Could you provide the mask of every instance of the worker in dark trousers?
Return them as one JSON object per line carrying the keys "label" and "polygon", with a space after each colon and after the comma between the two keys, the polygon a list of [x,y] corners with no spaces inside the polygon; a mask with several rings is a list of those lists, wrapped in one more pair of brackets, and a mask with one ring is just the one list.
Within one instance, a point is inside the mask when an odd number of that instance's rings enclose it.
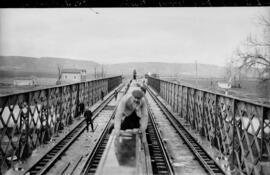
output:
{"label": "worker in dark trousers", "polygon": [[125,93],[126,94],[130,86],[130,83],[128,83],[126,88]]}
{"label": "worker in dark trousers", "polygon": [[116,89],[114,93],[115,101],[117,100],[118,92]]}
{"label": "worker in dark trousers", "polygon": [[116,135],[119,136],[121,132],[121,131],[133,129],[138,129],[139,131],[140,132],[145,133],[146,127],[147,129],[148,119],[149,117],[147,111],[147,106],[144,97],[145,95],[141,88],[137,87],[139,88],[133,89],[132,93],[128,94],[125,95],[121,100],[118,106],[116,111],[115,118],[114,127]]}
{"label": "worker in dark trousers", "polygon": [[101,91],[101,98],[102,102],[104,98],[104,93],[105,92]]}
{"label": "worker in dark trousers", "polygon": [[86,129],[88,133],[89,131],[89,122],[91,124],[92,132],[94,132],[94,130],[92,118],[93,115],[89,107],[86,107],[86,109],[84,113],[84,115],[87,127],[86,125]]}

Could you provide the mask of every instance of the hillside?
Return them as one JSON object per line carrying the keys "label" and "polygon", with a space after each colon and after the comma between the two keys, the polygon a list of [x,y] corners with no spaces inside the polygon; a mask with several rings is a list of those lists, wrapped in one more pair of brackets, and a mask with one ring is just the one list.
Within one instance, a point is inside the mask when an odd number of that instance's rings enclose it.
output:
{"label": "hillside", "polygon": [[[155,73],[166,76],[185,75],[189,76],[197,74],[196,73],[195,64],[175,63],[168,63],[154,62],[138,63],[132,62],[134,63],[127,63],[115,64],[107,65],[105,66],[106,70],[110,72],[114,72],[119,74],[123,73],[124,74],[131,74],[134,68],[137,72],[139,74],[143,74],[148,72]],[[224,68],[219,66],[202,64],[198,64],[197,68],[198,70],[198,76],[203,77],[210,77],[208,76],[217,77],[222,77],[224,73]]]}
{"label": "hillside", "polygon": [[40,77],[54,76],[57,75],[57,66],[59,65],[63,68],[75,68],[86,69],[88,74],[93,74],[94,72],[94,68],[100,66],[98,63],[91,61],[80,60],[76,60],[61,58],[46,57],[38,58],[29,57],[11,56],[0,56],[0,75],[1,77],[12,76],[25,76],[32,75]]}
{"label": "hillside", "polygon": [[[57,66],[59,65],[65,68],[79,68],[86,69],[88,74],[94,74],[96,67],[96,73],[101,72],[101,65],[96,62],[92,61],[80,60],[75,60],[63,58],[44,57],[40,58],[27,57],[13,56],[0,56],[0,76],[3,77],[23,76],[32,75],[40,77],[51,77],[57,75]],[[173,63],[149,62],[141,63],[143,62],[128,62],[130,63],[109,64],[103,65],[105,74],[116,75],[122,74],[125,75],[131,75],[133,70],[135,68],[139,76],[149,72],[167,76],[183,75],[192,76],[196,75],[195,64]],[[202,64],[198,64],[197,68],[199,77],[220,77],[224,76],[224,67],[221,67],[213,65]]]}

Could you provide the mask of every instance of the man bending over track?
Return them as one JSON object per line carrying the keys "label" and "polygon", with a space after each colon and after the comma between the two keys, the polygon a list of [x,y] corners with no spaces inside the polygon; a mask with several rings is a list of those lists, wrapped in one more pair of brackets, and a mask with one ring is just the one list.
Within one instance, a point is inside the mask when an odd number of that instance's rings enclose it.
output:
{"label": "man bending over track", "polygon": [[120,132],[124,130],[132,130],[134,129],[144,133],[147,127],[148,121],[148,116],[146,103],[144,97],[145,93],[138,87],[136,87],[131,93],[127,93],[121,100],[118,106],[115,116],[115,120],[114,124],[115,134],[120,136]]}

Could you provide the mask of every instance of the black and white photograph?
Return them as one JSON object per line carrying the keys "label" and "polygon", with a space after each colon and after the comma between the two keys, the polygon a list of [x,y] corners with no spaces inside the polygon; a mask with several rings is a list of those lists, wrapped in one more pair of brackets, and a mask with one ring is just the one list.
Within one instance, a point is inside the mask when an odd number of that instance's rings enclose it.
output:
{"label": "black and white photograph", "polygon": [[109,175],[215,175],[270,175],[270,6],[261,6],[261,1],[252,1],[246,6],[229,6],[215,5],[211,7],[211,1],[190,4],[179,1],[169,4],[164,1],[124,1],[112,1],[108,8],[97,1],[74,1],[66,0],[57,5],[55,1],[35,3],[31,1],[18,2],[14,6],[6,2],[2,2],[6,8],[0,8],[0,175],[84,175],[88,174]]}

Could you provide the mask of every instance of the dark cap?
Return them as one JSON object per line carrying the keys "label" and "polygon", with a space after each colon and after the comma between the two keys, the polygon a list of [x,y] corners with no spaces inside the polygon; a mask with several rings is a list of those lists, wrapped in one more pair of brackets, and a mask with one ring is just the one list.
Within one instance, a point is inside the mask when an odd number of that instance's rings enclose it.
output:
{"label": "dark cap", "polygon": [[144,95],[145,94],[141,91],[143,90],[137,89],[136,89],[132,91],[132,96],[136,98],[141,99]]}

